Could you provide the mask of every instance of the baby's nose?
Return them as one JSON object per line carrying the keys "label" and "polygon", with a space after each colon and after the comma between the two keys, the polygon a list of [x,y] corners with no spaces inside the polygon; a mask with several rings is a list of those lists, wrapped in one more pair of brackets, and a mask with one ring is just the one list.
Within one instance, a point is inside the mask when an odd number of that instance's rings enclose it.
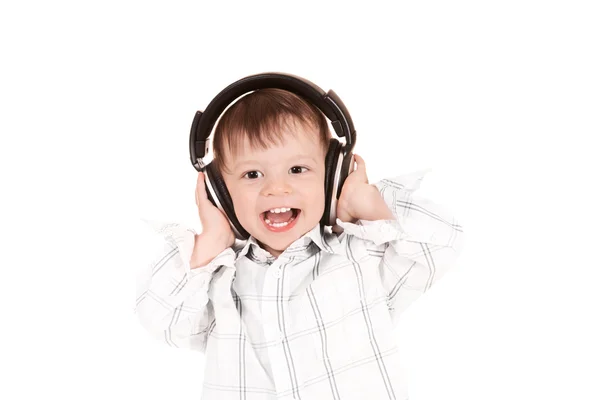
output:
{"label": "baby's nose", "polygon": [[293,191],[291,185],[284,180],[279,180],[271,179],[265,184],[263,191],[263,195],[280,195],[289,194]]}

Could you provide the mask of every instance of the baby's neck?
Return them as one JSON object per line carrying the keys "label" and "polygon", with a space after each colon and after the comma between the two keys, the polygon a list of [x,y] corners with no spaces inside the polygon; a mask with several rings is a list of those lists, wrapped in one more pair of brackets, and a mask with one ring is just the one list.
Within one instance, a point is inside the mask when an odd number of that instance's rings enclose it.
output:
{"label": "baby's neck", "polygon": [[284,252],[273,249],[266,245],[260,242],[258,242],[260,247],[267,252],[273,257],[276,259]]}

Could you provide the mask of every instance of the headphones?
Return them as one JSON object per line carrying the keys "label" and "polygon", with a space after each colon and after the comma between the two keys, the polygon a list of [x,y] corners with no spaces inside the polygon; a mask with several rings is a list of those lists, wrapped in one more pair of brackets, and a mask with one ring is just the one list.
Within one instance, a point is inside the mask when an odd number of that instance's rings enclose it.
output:
{"label": "headphones", "polygon": [[325,160],[325,206],[324,213],[320,221],[321,226],[335,226],[337,202],[344,183],[353,165],[353,157],[352,150],[355,144],[356,134],[350,115],[339,97],[331,89],[326,93],[315,84],[298,76],[281,73],[261,73],[243,78],[231,84],[221,91],[208,105],[204,112],[197,110],[191,128],[189,145],[191,162],[195,169],[204,173],[208,199],[227,216],[236,238],[246,240],[251,236],[241,225],[236,217],[233,202],[221,175],[213,163],[206,164],[202,161],[209,149],[209,137],[216,122],[227,107],[235,100],[246,93],[265,88],[277,88],[291,92],[301,97],[315,106],[329,119],[338,137],[345,137],[345,144],[336,139],[331,138]]}

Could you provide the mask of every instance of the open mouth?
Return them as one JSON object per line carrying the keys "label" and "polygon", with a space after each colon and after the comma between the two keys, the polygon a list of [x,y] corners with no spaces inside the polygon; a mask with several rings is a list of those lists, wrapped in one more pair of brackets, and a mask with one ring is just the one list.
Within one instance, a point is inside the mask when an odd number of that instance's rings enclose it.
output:
{"label": "open mouth", "polygon": [[267,210],[261,214],[261,218],[269,230],[276,231],[283,231],[288,229],[292,227],[297,219],[298,216],[301,212],[301,210],[296,208],[274,208],[276,209]]}

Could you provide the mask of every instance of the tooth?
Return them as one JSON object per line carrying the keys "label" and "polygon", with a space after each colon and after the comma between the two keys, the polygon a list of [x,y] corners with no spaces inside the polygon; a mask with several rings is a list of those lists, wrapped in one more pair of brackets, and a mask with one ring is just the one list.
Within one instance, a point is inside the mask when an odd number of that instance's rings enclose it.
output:
{"label": "tooth", "polygon": [[283,208],[276,208],[268,210],[269,212],[274,213],[280,213],[284,212],[291,211],[291,208],[285,208],[281,207]]}

